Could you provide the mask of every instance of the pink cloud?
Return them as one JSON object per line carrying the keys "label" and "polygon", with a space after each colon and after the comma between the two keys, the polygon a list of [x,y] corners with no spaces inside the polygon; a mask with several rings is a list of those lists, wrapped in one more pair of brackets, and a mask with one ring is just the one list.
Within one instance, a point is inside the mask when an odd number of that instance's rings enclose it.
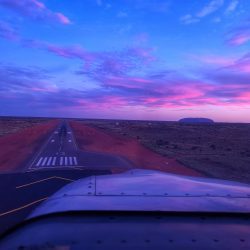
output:
{"label": "pink cloud", "polygon": [[60,23],[65,24],[70,24],[71,22],[68,17],[67,17],[61,13],[55,13],[55,17],[57,18]]}
{"label": "pink cloud", "polygon": [[67,17],[61,13],[57,12],[54,12],[46,7],[45,4],[38,0],[0,0],[0,5],[1,5],[26,17],[28,17],[37,20],[47,21],[59,23],[66,25],[71,23],[68,17]]}
{"label": "pink cloud", "polygon": [[250,35],[247,31],[247,34],[246,31],[243,31],[243,32],[235,34],[229,39],[228,38],[228,42],[230,45],[237,46],[242,45],[250,41]]}
{"label": "pink cloud", "polygon": [[247,54],[245,55],[239,59],[237,60],[235,60],[235,62],[227,67],[225,68],[227,69],[235,71],[233,72],[241,73],[250,74],[250,54]]}
{"label": "pink cloud", "polygon": [[176,108],[203,108],[210,104],[216,107],[246,107],[250,105],[250,85],[237,83],[233,84],[215,84],[205,80],[194,80],[174,75],[168,75],[159,79],[153,79],[146,76],[128,76],[128,75],[112,77],[104,77],[101,85],[93,89],[83,90],[58,88],[54,86],[46,80],[39,79],[47,76],[39,76],[39,72],[32,70],[14,68],[16,69],[4,68],[0,73],[0,79],[4,79],[4,84],[0,86],[0,92],[7,96],[13,92],[17,95],[17,100],[22,107],[22,103],[29,99],[33,100],[37,108],[49,108],[53,107],[53,110],[62,110],[82,111],[86,110],[93,111],[98,110],[108,112],[111,110],[138,109],[149,110]]}
{"label": "pink cloud", "polygon": [[[69,106],[86,106],[92,108],[98,106],[98,107],[109,108],[113,106],[121,107],[134,106],[151,108],[162,107],[160,108],[175,107],[189,107],[209,105],[218,105],[222,106],[235,105],[243,105],[250,104],[250,100],[241,97],[250,89],[244,82],[248,80],[242,72],[250,69],[246,66],[249,59],[245,58],[232,63],[234,59],[217,56],[204,56],[199,58],[208,63],[224,66],[224,64],[232,64],[223,68],[210,71],[210,79],[206,80],[194,80],[172,72],[162,70],[159,74],[155,73],[156,77],[135,75],[131,73],[130,68],[135,69],[138,63],[139,70],[148,63],[148,57],[151,57],[150,53],[151,49],[142,48],[142,49],[135,48],[127,49],[115,52],[90,52],[79,46],[64,47],[37,41],[27,41],[29,46],[45,50],[58,56],[73,59],[78,59],[85,63],[89,63],[89,69],[79,73],[85,74],[99,83],[99,87],[92,91],[81,92],[76,90],[67,94],[59,90],[54,93],[58,98],[58,102],[64,103],[69,103]],[[35,87],[34,91],[38,91],[48,93],[53,91],[45,88]],[[234,66],[234,71],[240,68],[241,76],[245,78],[241,78],[237,75],[231,73]]]}
{"label": "pink cloud", "polygon": [[189,57],[195,60],[206,64],[210,64],[216,66],[227,66],[233,64],[235,62],[235,58],[231,57],[226,57],[218,55],[189,55]]}
{"label": "pink cloud", "polygon": [[[228,84],[212,83],[209,81],[201,81],[175,77],[170,76],[168,79],[164,78],[155,80],[144,77],[131,77],[126,76],[122,77],[106,78],[102,80],[103,86],[108,88],[109,92],[115,95],[123,97],[127,101],[129,106],[136,106],[153,107],[151,108],[160,107],[164,108],[171,107],[183,107],[187,106],[191,107],[195,106],[214,105],[224,106],[243,105],[250,105],[250,98],[247,100],[248,95],[246,95],[250,90],[250,86],[243,83],[237,82],[237,77],[235,83],[236,84]],[[247,96],[244,100],[239,96]]]}
{"label": "pink cloud", "polygon": [[209,69],[204,69],[204,71],[208,72],[209,78],[213,78],[217,82],[224,83],[222,84],[230,82],[231,85],[234,80],[234,83],[242,83],[242,81],[246,82],[250,80],[248,76],[250,72],[250,54],[246,54],[240,58],[238,58],[231,56],[226,57],[215,55],[189,55],[188,57],[199,62],[206,64],[205,66],[210,65],[214,66],[215,68],[213,70],[208,68]]}
{"label": "pink cloud", "polygon": [[235,46],[239,46],[248,43],[250,40],[250,19],[246,20],[244,20],[239,26],[235,27],[229,31],[228,36],[227,43],[230,45]]}
{"label": "pink cloud", "polygon": [[153,56],[152,53],[154,50],[154,48],[149,48],[137,47],[133,47],[128,49],[126,50],[128,51],[125,51],[128,56],[130,55],[131,56],[140,58],[144,59],[145,62],[151,62],[156,60],[156,57]]}
{"label": "pink cloud", "polygon": [[80,46],[73,46],[65,47],[59,46],[52,44],[43,44],[42,47],[50,52],[51,52],[59,56],[68,58],[85,60],[88,61],[92,60],[95,58],[95,54],[94,53],[90,53],[88,52]]}
{"label": "pink cloud", "polygon": [[249,105],[250,101],[250,91],[247,92],[243,93],[240,93],[237,98],[238,100],[247,102]]}
{"label": "pink cloud", "polygon": [[250,62],[240,62],[236,63],[229,68],[231,68],[235,70],[236,71],[244,73],[249,73],[250,75]]}

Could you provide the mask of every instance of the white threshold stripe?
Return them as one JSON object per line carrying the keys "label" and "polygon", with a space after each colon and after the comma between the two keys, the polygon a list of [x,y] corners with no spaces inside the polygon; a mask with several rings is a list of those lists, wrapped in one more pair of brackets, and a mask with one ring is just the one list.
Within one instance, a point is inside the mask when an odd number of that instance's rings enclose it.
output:
{"label": "white threshold stripe", "polygon": [[69,157],[69,165],[72,165],[72,157]]}
{"label": "white threshold stripe", "polygon": [[43,159],[43,157],[40,157],[39,161],[37,162],[36,166],[40,166],[41,163]]}
{"label": "white threshold stripe", "polygon": [[48,157],[50,156],[46,157],[40,157],[35,166],[39,167],[59,166],[57,165],[64,166],[77,166],[78,164],[78,162],[77,157],[69,156],[63,156],[59,157],[53,156]]}
{"label": "white threshold stripe", "polygon": [[52,158],[53,157],[49,157],[48,161],[47,162],[47,166],[49,166],[51,162]]}
{"label": "white threshold stripe", "polygon": [[60,165],[63,165],[63,157],[60,157]]}
{"label": "white threshold stripe", "polygon": [[52,165],[55,166],[56,161],[56,157],[53,157]]}
{"label": "white threshold stripe", "polygon": [[47,160],[47,157],[45,157],[42,163],[42,166],[44,166]]}
{"label": "white threshold stripe", "polygon": [[75,157],[73,157],[74,165],[78,165],[77,160],[77,158]]}

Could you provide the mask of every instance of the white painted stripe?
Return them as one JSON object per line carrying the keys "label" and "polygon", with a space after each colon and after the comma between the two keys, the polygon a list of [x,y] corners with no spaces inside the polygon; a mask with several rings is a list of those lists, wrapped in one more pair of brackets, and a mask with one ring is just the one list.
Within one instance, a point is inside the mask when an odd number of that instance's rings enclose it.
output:
{"label": "white painted stripe", "polygon": [[72,157],[69,157],[69,165],[72,165],[73,161],[72,163]]}
{"label": "white painted stripe", "polygon": [[52,165],[55,166],[56,161],[56,157],[53,157]]}
{"label": "white painted stripe", "polygon": [[68,134],[71,134],[71,132],[68,132]]}
{"label": "white painted stripe", "polygon": [[47,162],[47,166],[49,166],[51,162],[52,158],[53,157],[49,157],[48,161]]}
{"label": "white painted stripe", "polygon": [[51,141],[52,143],[56,141],[54,140],[53,138]]}
{"label": "white painted stripe", "polygon": [[77,160],[77,158],[75,157],[73,157],[74,165],[78,165]]}
{"label": "white painted stripe", "polygon": [[48,157],[45,157],[42,163],[42,166],[44,166],[46,162]]}
{"label": "white painted stripe", "polygon": [[68,140],[68,142],[72,142],[72,140]]}
{"label": "white painted stripe", "polygon": [[58,131],[53,132],[56,134],[58,134]]}
{"label": "white painted stripe", "polygon": [[68,160],[66,156],[65,158],[65,166],[69,165],[68,164]]}
{"label": "white painted stripe", "polygon": [[36,166],[40,166],[41,163],[43,159],[43,157],[41,157],[37,163]]}
{"label": "white painted stripe", "polygon": [[63,165],[63,157],[60,157],[60,165]]}

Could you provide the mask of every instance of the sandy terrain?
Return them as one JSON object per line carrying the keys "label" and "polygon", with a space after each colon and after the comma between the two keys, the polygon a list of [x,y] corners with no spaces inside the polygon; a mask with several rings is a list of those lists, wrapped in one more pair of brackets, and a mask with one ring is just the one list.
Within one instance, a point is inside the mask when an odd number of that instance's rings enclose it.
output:
{"label": "sandy terrain", "polygon": [[[7,134],[0,137],[0,172],[8,172],[22,170],[24,167],[24,162],[25,164],[31,155],[37,150],[38,150],[44,140],[48,134],[50,132],[54,129],[58,121],[54,120],[52,121],[42,122],[31,125],[24,128],[15,128],[16,133],[11,129],[5,128],[5,131],[12,131]],[[4,124],[8,127],[8,123]],[[2,124],[1,131],[3,127]],[[9,123],[13,124],[12,122]]]}
{"label": "sandy terrain", "polygon": [[127,138],[120,135],[109,134],[104,132],[99,129],[94,128],[83,124],[79,122],[69,122],[74,132],[78,145],[81,149],[86,150],[97,152],[103,152],[118,155],[124,157],[133,163],[137,168],[152,169],[164,171],[179,174],[189,175],[196,176],[203,176],[200,173],[184,166],[173,159],[169,157],[165,157],[158,154],[146,148],[142,145],[135,139],[131,138]]}
{"label": "sandy terrain", "polygon": [[203,124],[180,124],[176,122],[157,122],[135,121],[92,120],[81,120],[83,124],[93,126],[106,133],[122,136],[126,141],[129,137],[135,139],[146,147],[163,156],[172,157],[178,160],[181,164],[205,174],[206,176],[230,180],[240,181],[250,183],[250,124],[228,124],[218,123],[210,125]]}
{"label": "sandy terrain", "polygon": [[42,122],[50,121],[48,119],[42,118],[20,118],[14,117],[16,118],[8,117],[1,117],[0,120],[0,137],[8,134],[14,133],[24,128],[25,128],[40,124]]}

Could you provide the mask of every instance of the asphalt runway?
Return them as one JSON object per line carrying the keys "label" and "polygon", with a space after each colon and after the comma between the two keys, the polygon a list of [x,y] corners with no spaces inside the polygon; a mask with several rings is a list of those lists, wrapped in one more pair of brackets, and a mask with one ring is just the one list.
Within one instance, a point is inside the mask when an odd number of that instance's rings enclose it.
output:
{"label": "asphalt runway", "polygon": [[19,173],[0,174],[0,234],[20,223],[31,213],[33,209],[39,205],[59,189],[64,186],[78,179],[94,175],[111,174],[111,168],[121,168],[125,170],[132,168],[133,166],[130,162],[123,158],[118,156],[96,152],[91,152],[79,150],[72,130],[67,122],[63,121],[59,125],[49,136],[47,140],[28,162],[24,167],[24,171]]}
{"label": "asphalt runway", "polygon": [[75,167],[79,166],[78,157],[78,150],[76,144],[75,138],[74,138],[72,130],[66,122],[62,122],[50,136],[46,143],[45,143],[37,153],[29,166],[29,170],[43,169],[47,168],[68,167]]}
{"label": "asphalt runway", "polygon": [[67,121],[63,121],[52,133],[47,141],[35,155],[31,162],[28,166],[28,171],[57,168],[68,168],[72,169],[76,168],[104,170],[109,170],[112,168],[130,169],[134,167],[132,163],[125,159],[119,156],[103,153],[95,152],[91,152],[79,149],[72,130]]}

